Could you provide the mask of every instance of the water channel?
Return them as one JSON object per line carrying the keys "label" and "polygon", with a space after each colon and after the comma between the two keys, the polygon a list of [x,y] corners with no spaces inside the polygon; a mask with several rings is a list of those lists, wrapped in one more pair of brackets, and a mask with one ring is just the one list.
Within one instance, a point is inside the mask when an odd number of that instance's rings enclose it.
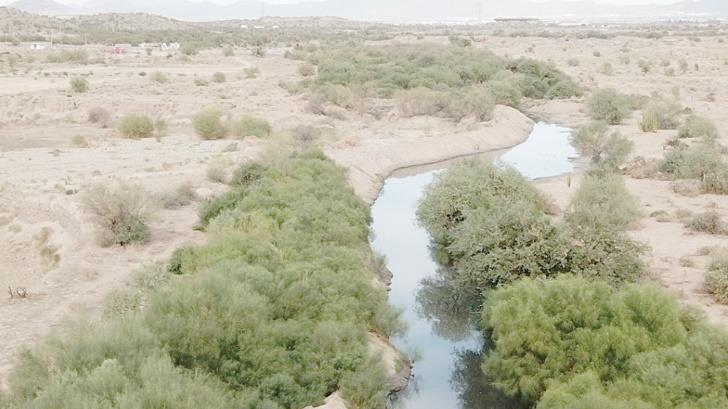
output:
{"label": "water channel", "polygon": [[[406,389],[393,397],[392,406],[397,409],[504,409],[524,407],[522,403],[507,398],[492,386],[480,368],[486,341],[472,325],[474,318],[450,305],[447,290],[438,284],[445,271],[435,260],[431,251],[431,240],[426,230],[417,223],[416,210],[425,188],[439,172],[455,161],[431,166],[400,171],[387,179],[379,196],[372,208],[373,230],[371,245],[375,252],[385,257],[387,266],[393,274],[389,303],[403,310],[402,318],[409,328],[404,336],[393,339],[394,345],[409,356],[415,357],[412,380]],[[551,177],[571,172],[574,166],[572,161],[577,155],[570,143],[570,129],[538,122],[526,142],[507,150],[491,152],[478,156],[476,160],[490,160],[506,166],[511,166],[530,179]]]}

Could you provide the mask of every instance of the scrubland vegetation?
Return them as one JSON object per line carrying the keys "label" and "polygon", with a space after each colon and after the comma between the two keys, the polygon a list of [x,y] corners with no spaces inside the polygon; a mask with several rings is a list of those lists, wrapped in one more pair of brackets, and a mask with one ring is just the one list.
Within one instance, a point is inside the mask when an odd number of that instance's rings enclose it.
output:
{"label": "scrubland vegetation", "polygon": [[[346,185],[343,172],[320,154],[310,153],[283,160],[272,166],[246,165],[237,172],[229,192],[211,200],[203,211],[202,220],[211,237],[205,246],[179,248],[167,268],[154,266],[134,277],[128,292],[116,294],[108,301],[106,321],[69,326],[38,345],[22,353],[11,380],[11,393],[4,404],[8,408],[108,407],[242,408],[297,409],[320,402],[329,394],[339,389],[353,408],[382,408],[386,386],[379,358],[368,351],[365,338],[368,330],[391,335],[400,325],[386,301],[386,293],[371,285],[375,266],[368,245],[369,210]],[[100,199],[111,192],[103,190],[89,201],[100,217],[112,213],[97,203],[118,203],[129,194],[128,188],[122,197],[111,200]]]}
{"label": "scrubland vegetation", "polygon": [[489,294],[483,311],[484,326],[492,332],[495,346],[485,361],[484,368],[504,391],[537,403],[537,408],[590,408],[597,407],[620,408],[714,408],[727,406],[725,369],[728,364],[728,340],[722,332],[705,324],[697,315],[681,306],[672,296],[650,286],[630,285],[616,289],[604,283],[571,276],[561,276],[553,280],[528,278]]}
{"label": "scrubland vegetation", "polygon": [[154,122],[148,116],[142,115],[127,115],[122,118],[119,125],[119,131],[124,137],[136,139],[151,137],[154,131]]}
{"label": "scrubland vegetation", "polygon": [[635,98],[621,93],[611,88],[595,90],[587,99],[586,104],[592,119],[600,121],[605,121],[609,124],[619,124],[625,119],[638,107],[638,103]]}
{"label": "scrubland vegetation", "polygon": [[480,120],[487,120],[495,103],[518,106],[522,97],[537,98],[566,98],[582,94],[582,90],[575,82],[552,65],[527,58],[509,59],[499,57],[487,50],[459,46],[417,45],[399,45],[374,47],[338,48],[331,50],[320,50],[309,55],[307,59],[318,66],[317,73],[313,80],[304,80],[304,85],[324,100],[345,108],[352,108],[354,97],[396,98],[403,115],[441,115],[459,120],[471,114]]}
{"label": "scrubland vegetation", "polygon": [[[592,167],[583,178],[560,222],[547,215],[547,201],[517,172],[477,162],[456,165],[437,177],[427,190],[418,210],[418,218],[434,238],[438,257],[448,266],[437,281],[426,282],[423,291],[440,292],[463,306],[451,308],[457,314],[482,311],[481,329],[492,339],[492,349],[486,353],[483,370],[499,389],[538,408],[710,408],[728,406],[725,368],[728,363],[728,343],[723,332],[705,323],[700,315],[680,305],[673,296],[651,286],[639,283],[645,270],[641,257],[645,248],[625,233],[643,215],[617,172],[631,151],[631,142],[616,132],[609,132],[607,122],[593,122],[575,131],[573,143],[582,154],[592,159]],[[705,285],[720,301],[726,292],[725,260],[721,252],[714,254]],[[696,178],[717,166],[715,161],[697,161],[699,169],[692,169],[696,160],[675,160],[678,171]],[[701,231],[720,230],[723,222],[707,213],[696,215],[688,222]],[[689,149],[707,149],[691,155],[706,156],[708,147],[701,144]],[[709,127],[701,123],[699,135]]]}

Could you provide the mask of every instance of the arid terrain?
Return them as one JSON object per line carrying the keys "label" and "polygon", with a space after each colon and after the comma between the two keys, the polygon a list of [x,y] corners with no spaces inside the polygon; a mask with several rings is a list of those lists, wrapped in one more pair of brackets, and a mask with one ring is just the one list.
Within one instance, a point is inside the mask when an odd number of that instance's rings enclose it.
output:
{"label": "arid terrain", "polygon": [[[300,62],[286,57],[286,43],[268,48],[264,55],[254,55],[249,48],[238,47],[226,56],[223,49],[206,49],[189,56],[151,46],[57,46],[33,51],[29,42],[0,43],[0,285],[5,295],[0,298],[0,387],[4,382],[20,347],[29,345],[78,312],[98,313],[108,292],[125,286],[132,271],[155,260],[166,260],[176,248],[188,243],[204,243],[206,234],[197,230],[199,208],[206,198],[225,189],[223,181],[236,165],[261,157],[272,156],[300,142],[302,125],[316,137],[304,142],[319,145],[328,156],[347,169],[354,190],[368,203],[376,198],[381,182],[396,169],[512,146],[525,139],[534,123],[525,114],[506,106],[497,106],[491,120],[484,122],[428,116],[403,117],[391,100],[367,101],[367,107],[347,110],[328,105],[325,112],[313,112],[304,93],[290,93],[286,86],[301,80]],[[538,26],[520,29],[518,37],[497,33],[501,26],[473,32],[473,47],[486,47],[497,54],[550,60],[587,89],[612,87],[624,93],[649,96],[654,93],[673,95],[685,106],[717,123],[723,145],[728,145],[728,56],[722,35],[666,35],[656,38],[624,34],[602,38],[545,37]],[[672,181],[625,176],[629,190],[638,198],[644,216],[629,234],[651,248],[646,259],[651,278],[685,302],[704,311],[710,321],[728,328],[728,306],[717,303],[703,286],[707,259],[701,248],[724,245],[727,236],[690,232],[679,219],[681,212],[714,209],[728,219],[728,196],[676,193]],[[150,202],[187,183],[196,194],[192,204],[169,208],[159,205],[150,225],[152,235],[148,244],[104,248],[97,243],[96,227],[79,199],[90,184],[117,180],[142,184],[151,194]],[[247,114],[266,119],[272,126],[272,136],[203,140],[195,134],[191,118],[205,108],[215,108],[231,119]],[[530,117],[574,128],[588,121],[582,98],[542,102],[525,101],[523,109]],[[633,157],[662,158],[665,142],[678,131],[641,132],[638,111],[622,124],[614,127],[634,142]],[[115,124],[127,114],[145,114],[166,123],[166,130],[155,137],[139,139],[122,138]],[[579,179],[578,175],[537,182],[539,187],[564,210]],[[449,43],[447,34],[412,29],[372,43]],[[88,61],[50,63],[46,57],[49,53],[80,48],[88,51]],[[112,114],[107,126],[88,122],[90,109],[103,108]],[[86,77],[90,89],[82,94],[69,91],[70,78]],[[645,74],[637,63],[648,59],[654,66]],[[677,67],[680,59],[690,63],[684,73]],[[214,73],[224,73],[225,81],[213,82]],[[624,32],[619,26],[597,30]],[[166,81],[153,79],[160,72]]]}

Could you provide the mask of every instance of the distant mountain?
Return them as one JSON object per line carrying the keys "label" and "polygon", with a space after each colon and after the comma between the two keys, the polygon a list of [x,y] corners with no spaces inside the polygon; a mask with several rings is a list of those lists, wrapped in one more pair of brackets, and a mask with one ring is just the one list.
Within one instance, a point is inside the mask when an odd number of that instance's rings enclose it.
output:
{"label": "distant mountain", "polygon": [[669,5],[618,6],[588,1],[554,0],[547,3],[524,0],[391,0],[328,0],[318,1],[306,0],[292,4],[270,4],[257,0],[242,0],[225,6],[205,1],[175,0],[89,0],[85,5],[76,8],[62,5],[51,0],[19,0],[9,6],[33,13],[54,15],[58,14],[127,13],[139,12],[162,15],[189,21],[200,21],[242,19],[253,19],[265,16],[296,17],[307,16],[334,16],[358,20],[394,21],[471,20],[482,18],[527,16],[553,18],[611,17],[694,18],[705,18],[728,17],[728,0],[679,0]]}
{"label": "distant mountain", "polygon": [[9,4],[8,7],[35,14],[46,15],[68,15],[78,13],[79,9],[56,2],[52,0],[18,0]]}

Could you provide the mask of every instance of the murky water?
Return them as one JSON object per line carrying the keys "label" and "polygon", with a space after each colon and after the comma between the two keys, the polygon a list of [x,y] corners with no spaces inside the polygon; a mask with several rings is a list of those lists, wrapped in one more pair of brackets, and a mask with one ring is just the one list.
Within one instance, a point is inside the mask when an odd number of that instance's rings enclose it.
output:
{"label": "murky water", "polygon": [[[441,170],[423,169],[421,173],[409,169],[410,176],[393,176],[386,181],[379,198],[372,207],[373,223],[372,246],[375,252],[384,256],[393,275],[390,297],[390,303],[403,309],[403,319],[409,328],[404,336],[393,340],[395,346],[416,359],[413,380],[406,390],[395,397],[394,407],[400,409],[451,409],[520,408],[523,404],[508,399],[490,385],[489,381],[480,369],[485,341],[471,324],[475,318],[451,303],[452,297],[442,279],[448,272],[440,267],[434,259],[430,249],[430,238],[426,230],[417,224],[416,210],[425,188]],[[550,177],[570,172],[574,168],[570,160],[577,154],[569,142],[569,129],[538,123],[527,141],[505,152],[497,152],[480,156],[480,160],[495,160],[514,167],[529,178]]]}

